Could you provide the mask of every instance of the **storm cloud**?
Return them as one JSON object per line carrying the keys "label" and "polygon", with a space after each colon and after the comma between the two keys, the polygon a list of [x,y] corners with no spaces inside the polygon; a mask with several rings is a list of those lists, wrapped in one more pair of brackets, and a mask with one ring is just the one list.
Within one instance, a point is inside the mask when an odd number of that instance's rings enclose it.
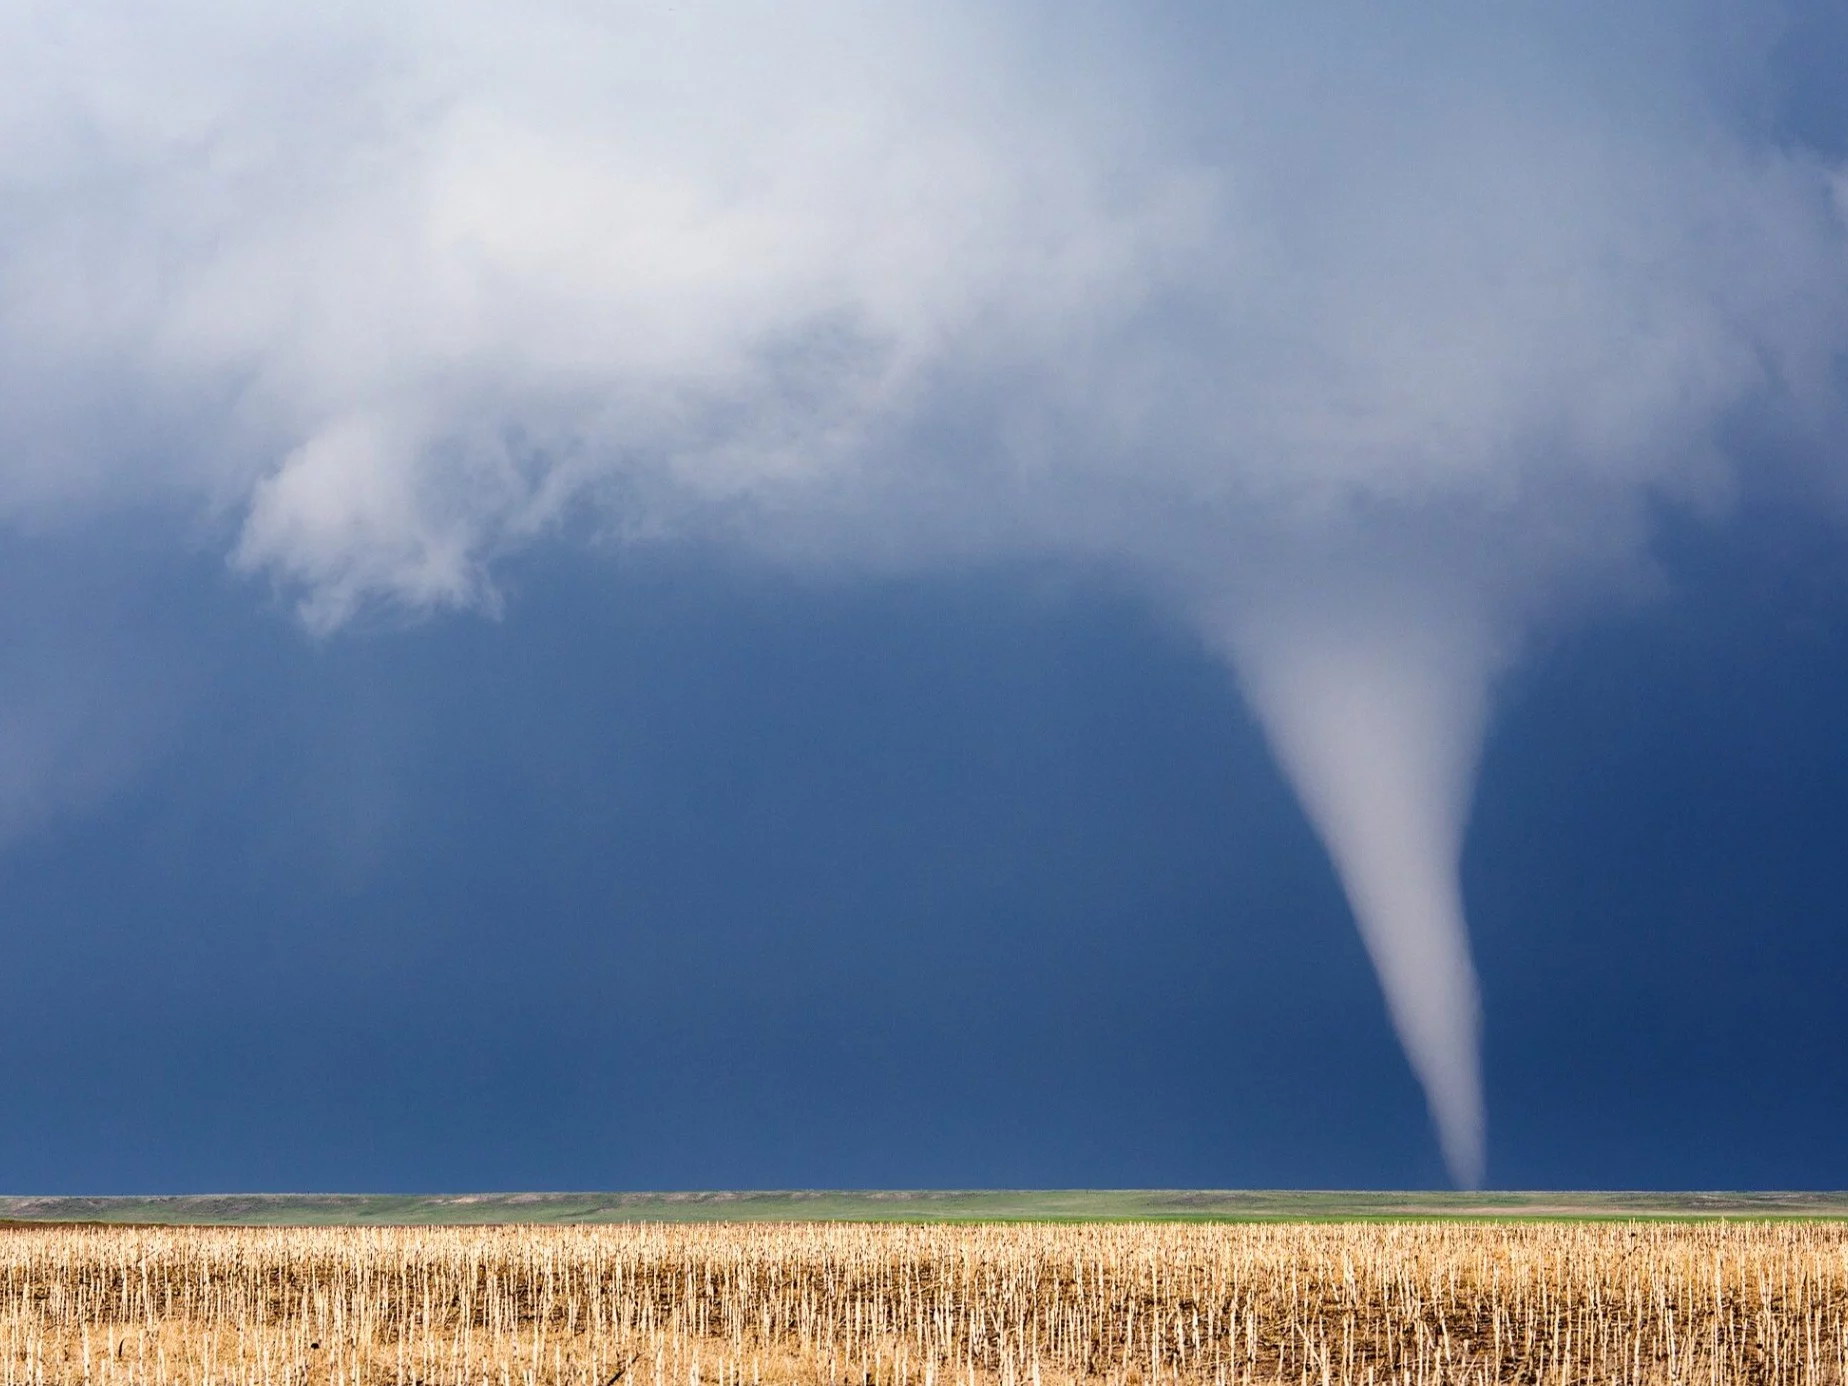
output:
{"label": "storm cloud", "polygon": [[219,534],[233,568],[281,591],[318,635],[370,613],[498,607],[495,562],[532,544],[725,542],[766,561],[853,572],[1059,553],[1096,563],[1163,602],[1228,659],[1340,875],[1457,1179],[1484,1176],[1479,1013],[1456,870],[1495,685],[1537,630],[1648,586],[1650,518],[1666,505],[1720,518],[1751,467],[1779,467],[1825,494],[1836,488],[1848,309],[1848,175],[1774,117],[1779,17],[1749,5],[1156,6],[1137,20],[1104,6],[798,3],[246,6],[78,4],[8,6],[0,42],[0,516],[33,532],[135,516]]}

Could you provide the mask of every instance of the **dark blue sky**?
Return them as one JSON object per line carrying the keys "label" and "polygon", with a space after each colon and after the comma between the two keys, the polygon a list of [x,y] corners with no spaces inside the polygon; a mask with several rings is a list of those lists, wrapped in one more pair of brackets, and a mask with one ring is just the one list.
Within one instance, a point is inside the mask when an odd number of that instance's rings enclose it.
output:
{"label": "dark blue sky", "polygon": [[[9,942],[0,995],[5,1064],[0,1187],[33,1192],[800,1186],[1413,1186],[1445,1181],[1424,1112],[1326,860],[1217,660],[1101,579],[1042,568],[878,584],[797,582],[696,555],[550,558],[513,569],[503,619],[451,616],[313,641],[212,557],[153,553],[117,538],[14,545],[4,580],[46,600],[7,634],[114,765],[89,798],[23,831],[0,861]],[[1848,928],[1848,565],[1829,529],[1768,507],[1723,530],[1687,529],[1663,540],[1671,594],[1558,639],[1510,682],[1487,756],[1464,868],[1487,1014],[1491,1182],[1511,1186],[1838,1187],[1848,1142]],[[84,712],[86,680],[106,674],[133,689],[128,711]]]}

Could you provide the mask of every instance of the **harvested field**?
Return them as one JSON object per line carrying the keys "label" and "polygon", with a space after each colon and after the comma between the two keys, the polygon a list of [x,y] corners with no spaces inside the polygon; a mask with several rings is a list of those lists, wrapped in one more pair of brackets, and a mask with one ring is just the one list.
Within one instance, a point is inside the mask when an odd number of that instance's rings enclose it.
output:
{"label": "harvested field", "polygon": [[1459,1382],[1848,1383],[1848,1226],[1818,1223],[1450,1223],[1287,1225],[977,1225],[725,1224],[570,1227],[232,1229],[20,1227],[0,1231],[0,1379],[12,1383],[422,1383],[686,1386],[1025,1383]]}

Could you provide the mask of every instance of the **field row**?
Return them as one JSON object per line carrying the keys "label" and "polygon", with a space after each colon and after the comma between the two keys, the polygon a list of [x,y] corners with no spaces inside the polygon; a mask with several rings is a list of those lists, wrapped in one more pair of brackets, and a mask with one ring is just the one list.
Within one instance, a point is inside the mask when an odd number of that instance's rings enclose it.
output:
{"label": "field row", "polygon": [[1799,1223],[1614,1224],[962,1225],[729,1224],[572,1227],[297,1229],[12,1228],[0,1232],[0,1381],[18,1383],[231,1383],[676,1386],[893,1383],[897,1386],[1212,1383],[1751,1383],[1848,1386],[1848,1226]]}

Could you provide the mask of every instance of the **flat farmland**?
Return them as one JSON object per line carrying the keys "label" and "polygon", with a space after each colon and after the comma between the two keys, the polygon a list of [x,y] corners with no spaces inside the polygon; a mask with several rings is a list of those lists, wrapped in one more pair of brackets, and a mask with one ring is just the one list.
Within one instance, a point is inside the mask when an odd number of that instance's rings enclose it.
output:
{"label": "flat farmland", "polygon": [[1708,1217],[1785,1218],[1848,1218],[1848,1194],[1808,1192],[1441,1192],[1242,1190],[984,1190],[884,1191],[537,1192],[430,1195],[328,1194],[251,1194],[144,1197],[0,1197],[0,1220],[199,1225],[313,1226],[747,1221],[1281,1221],[1474,1218],[1673,1219]]}
{"label": "flat farmland", "polygon": [[1848,1224],[1817,1220],[1461,1220],[1289,1223],[1011,1223],[699,1222],[558,1226],[234,1227],[15,1225],[0,1231],[0,1379],[12,1383],[215,1383],[662,1386],[905,1386],[1204,1383],[1803,1383],[1848,1383]]}

